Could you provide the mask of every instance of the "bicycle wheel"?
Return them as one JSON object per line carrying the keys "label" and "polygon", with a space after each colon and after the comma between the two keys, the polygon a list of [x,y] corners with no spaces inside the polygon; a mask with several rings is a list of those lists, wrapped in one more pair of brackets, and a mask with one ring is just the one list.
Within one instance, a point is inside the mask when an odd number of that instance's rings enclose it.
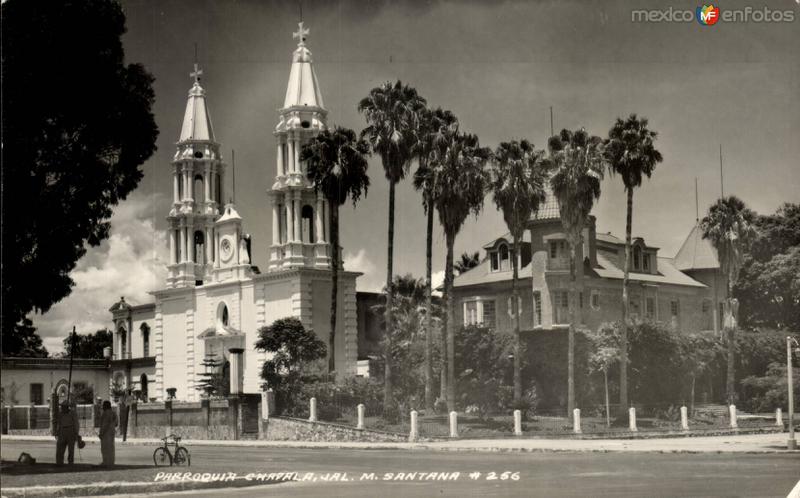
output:
{"label": "bicycle wheel", "polygon": [[153,459],[156,466],[171,466],[173,462],[172,457],[168,451],[163,447],[159,447],[154,451],[153,455]]}
{"label": "bicycle wheel", "polygon": [[175,465],[180,466],[185,465],[190,467],[190,456],[188,450],[184,447],[178,447],[176,450],[173,461]]}

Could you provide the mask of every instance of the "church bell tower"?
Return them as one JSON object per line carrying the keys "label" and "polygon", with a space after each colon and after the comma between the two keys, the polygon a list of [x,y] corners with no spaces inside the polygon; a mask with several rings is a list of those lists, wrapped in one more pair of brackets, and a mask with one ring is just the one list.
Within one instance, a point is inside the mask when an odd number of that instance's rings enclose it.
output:
{"label": "church bell tower", "polygon": [[321,194],[316,193],[306,176],[306,165],[300,160],[302,146],[327,127],[327,113],[312,62],[312,56],[305,43],[309,32],[300,21],[298,31],[292,35],[298,40],[298,45],[293,54],[288,85],[283,106],[279,111],[279,121],[274,132],[277,148],[277,174],[270,192],[272,204],[272,238],[269,267],[270,271],[299,267],[329,269],[330,265],[329,229],[327,219],[328,203]]}
{"label": "church bell tower", "polygon": [[200,85],[201,71],[195,62],[194,71],[189,75],[195,80],[189,93],[180,136],[172,163],[173,172],[173,203],[167,218],[169,225],[170,261],[168,268],[167,286],[173,288],[200,285],[210,277],[216,255],[215,242],[215,221],[219,215],[219,208],[223,203],[224,176],[225,166],[220,155],[220,144],[216,142],[210,117],[206,104],[205,91]]}

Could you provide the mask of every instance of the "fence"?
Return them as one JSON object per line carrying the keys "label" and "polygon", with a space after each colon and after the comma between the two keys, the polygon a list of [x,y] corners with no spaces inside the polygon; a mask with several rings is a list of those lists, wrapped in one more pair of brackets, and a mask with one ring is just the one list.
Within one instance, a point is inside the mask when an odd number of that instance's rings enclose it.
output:
{"label": "fence", "polygon": [[[0,426],[4,431],[13,430],[39,430],[50,429],[50,409],[49,405],[17,405],[13,406],[3,406],[0,410]],[[88,404],[76,405],[76,411],[81,429],[89,429],[94,427],[94,405]]]}
{"label": "fence", "polygon": [[[334,397],[322,401],[313,400],[314,410],[306,410],[306,418],[366,429],[375,429],[424,438],[460,437],[465,438],[496,438],[525,436],[538,437],[577,435],[616,436],[638,433],[666,434],[693,431],[697,433],[738,430],[782,430],[789,424],[786,415],[775,413],[744,413],[723,405],[697,405],[693,410],[679,405],[635,405],[626,411],[613,406],[588,406],[571,414],[564,408],[543,408],[520,413],[520,425],[518,434],[513,412],[489,414],[476,412],[457,413],[453,421],[450,414],[434,413],[427,414],[423,409],[417,413],[415,428],[411,427],[411,414],[404,411],[388,417],[380,403],[363,406],[363,417],[359,418],[358,401],[346,396]],[[800,419],[800,415],[795,415],[795,425]]]}

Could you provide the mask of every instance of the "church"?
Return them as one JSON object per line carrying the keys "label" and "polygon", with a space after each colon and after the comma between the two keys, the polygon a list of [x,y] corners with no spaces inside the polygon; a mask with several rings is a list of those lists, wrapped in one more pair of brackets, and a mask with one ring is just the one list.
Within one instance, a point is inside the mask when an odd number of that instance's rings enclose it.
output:
{"label": "church", "polygon": [[[250,239],[233,201],[224,203],[227,164],[222,160],[221,144],[216,141],[204,88],[200,84],[201,70],[196,66],[172,165],[173,203],[167,216],[169,247],[168,275],[164,287],[151,293],[154,302],[144,304],[127,303],[123,297],[111,307],[114,335],[110,382],[112,387],[140,390],[144,399],[164,400],[170,391],[178,400],[198,400],[201,394],[196,388],[204,371],[203,361],[209,354],[226,363],[231,372],[231,393],[261,393],[260,372],[266,353],[254,349],[259,329],[280,318],[294,316],[329,344],[331,279],[330,260],[333,249],[329,244],[328,203],[309,183],[300,154],[302,145],[326,128],[328,116],[306,39],[309,32],[301,22],[294,36],[299,42],[293,53],[284,103],[278,114],[274,133],[277,147],[275,180],[264,201],[271,203],[272,231],[268,268],[263,272],[251,264]],[[357,358],[356,273],[344,271],[339,274],[338,320],[335,341],[336,372],[342,376],[356,375]]]}

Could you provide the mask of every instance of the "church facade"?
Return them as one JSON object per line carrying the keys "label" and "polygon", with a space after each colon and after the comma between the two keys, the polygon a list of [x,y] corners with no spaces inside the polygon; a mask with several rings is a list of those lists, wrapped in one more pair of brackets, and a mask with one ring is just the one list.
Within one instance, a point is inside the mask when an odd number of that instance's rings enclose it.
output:
{"label": "church facade", "polygon": [[[201,72],[196,65],[177,147],[172,163],[173,203],[167,216],[170,259],[165,287],[152,292],[154,302],[134,305],[122,298],[110,308],[114,325],[114,338],[110,381],[113,388],[140,390],[144,399],[164,400],[174,388],[174,397],[183,400],[198,400],[204,359],[211,356],[224,363],[231,373],[231,393],[261,393],[260,371],[267,354],[254,349],[259,329],[279,318],[294,316],[328,345],[330,322],[331,269],[327,201],[309,184],[300,154],[301,146],[327,127],[327,114],[310,53],[305,43],[308,30],[300,23],[283,107],[278,112],[274,134],[277,147],[275,180],[267,196],[272,215],[272,235],[268,268],[263,273],[251,264],[250,239],[233,200],[224,200],[227,167],[214,134],[204,89],[200,85]],[[336,372],[341,376],[355,375],[357,360],[356,272],[339,273],[338,323],[335,338]]]}

